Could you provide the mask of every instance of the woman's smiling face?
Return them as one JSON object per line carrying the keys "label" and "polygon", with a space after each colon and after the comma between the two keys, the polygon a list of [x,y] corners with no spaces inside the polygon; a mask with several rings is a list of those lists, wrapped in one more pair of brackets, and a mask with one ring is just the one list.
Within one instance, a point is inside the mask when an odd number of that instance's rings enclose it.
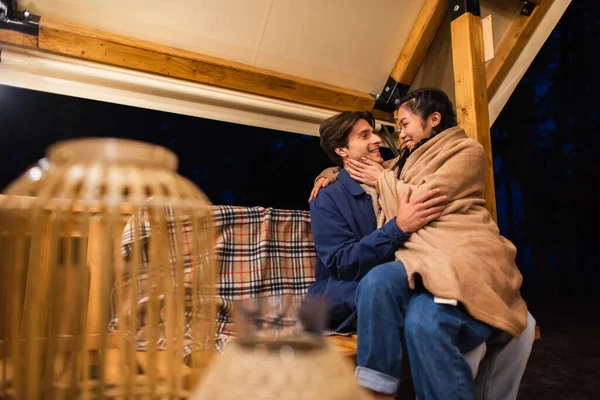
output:
{"label": "woman's smiling face", "polygon": [[439,124],[441,115],[437,112],[435,112],[429,116],[425,121],[419,116],[410,112],[404,104],[399,107],[397,115],[398,120],[401,127],[400,138],[411,152],[413,150],[414,146],[422,140],[431,137],[433,133],[433,127]]}

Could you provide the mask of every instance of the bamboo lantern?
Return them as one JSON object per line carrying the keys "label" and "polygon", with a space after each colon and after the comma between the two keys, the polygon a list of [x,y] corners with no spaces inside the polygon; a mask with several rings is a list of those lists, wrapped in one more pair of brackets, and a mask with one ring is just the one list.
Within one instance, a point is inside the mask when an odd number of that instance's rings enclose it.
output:
{"label": "bamboo lantern", "polygon": [[176,173],[177,156],[165,148],[137,141],[93,138],[72,140],[55,144],[47,150],[47,156],[6,188],[0,199],[0,398],[34,399],[39,398],[179,398],[188,396],[214,353],[216,318],[215,288],[217,275],[212,254],[214,243],[210,202],[194,184]]}

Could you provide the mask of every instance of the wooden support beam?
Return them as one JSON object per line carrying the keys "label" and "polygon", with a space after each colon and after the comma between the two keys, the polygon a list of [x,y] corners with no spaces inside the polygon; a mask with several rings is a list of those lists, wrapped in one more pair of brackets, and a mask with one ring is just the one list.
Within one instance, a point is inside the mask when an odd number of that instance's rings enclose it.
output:
{"label": "wooden support beam", "polygon": [[37,48],[38,44],[38,40],[37,36],[30,35],[22,33],[9,30],[0,29],[0,44],[5,43],[32,48]]}
{"label": "wooden support beam", "polygon": [[371,110],[371,111],[375,118],[383,121],[394,122],[393,113],[383,111],[375,109]]}
{"label": "wooden support beam", "polygon": [[410,85],[414,79],[439,28],[448,10],[448,0],[425,0],[424,4],[416,19],[406,42],[389,76],[398,82],[406,85]]}
{"label": "wooden support beam", "polygon": [[240,91],[336,110],[370,110],[375,100],[368,94],[355,91],[234,62],[168,47],[96,30],[78,27],[43,17],[40,22],[39,48],[57,53],[146,72],[154,73]]}
{"label": "wooden support beam", "polygon": [[530,16],[526,16],[519,13],[515,14],[514,18],[496,49],[494,58],[487,63],[486,68],[488,98],[492,98],[496,93],[536,29],[552,4],[554,0],[542,0],[534,9]]}
{"label": "wooden support beam", "polygon": [[23,45],[77,58],[191,81],[244,92],[335,110],[372,110],[375,101],[370,94],[323,83],[218,58],[182,50],[88,28],[79,27],[42,16],[39,26],[39,34],[37,44],[6,31],[1,31],[0,41]]}
{"label": "wooden support beam", "polygon": [[426,0],[418,15],[400,54],[384,86],[375,103],[375,107],[380,110],[390,113],[397,108],[401,97],[406,94],[415,77],[440,26],[448,9],[448,0]]}
{"label": "wooden support beam", "polygon": [[464,12],[451,22],[452,51],[454,74],[457,117],[459,124],[466,132],[468,136],[473,138],[483,145],[486,156],[486,175],[484,195],[486,202],[486,207],[496,221],[496,209],[490,129],[488,107],[488,101],[485,72],[482,27],[480,16],[469,12]]}
{"label": "wooden support beam", "polygon": [[87,28],[72,25],[44,17],[40,19],[39,37],[8,30],[0,29],[0,50],[2,44],[15,45],[29,48],[45,50],[53,53],[130,69],[172,77],[225,88],[333,110],[372,110],[377,119],[393,122],[393,113],[373,109],[375,101],[370,94],[264,69],[213,57]]}

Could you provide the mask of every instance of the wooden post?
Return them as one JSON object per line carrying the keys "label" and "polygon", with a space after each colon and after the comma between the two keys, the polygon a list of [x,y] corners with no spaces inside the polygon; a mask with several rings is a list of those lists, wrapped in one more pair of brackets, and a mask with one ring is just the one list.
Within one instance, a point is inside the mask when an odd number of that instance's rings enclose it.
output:
{"label": "wooden post", "polygon": [[493,219],[497,222],[493,169],[491,141],[488,107],[488,103],[482,27],[479,4],[479,0],[452,0],[450,7],[452,15],[451,30],[453,62],[455,86],[456,108],[459,125],[464,129],[468,136],[475,139],[483,146],[486,156],[486,174],[484,196],[486,203],[486,207],[491,214]]}

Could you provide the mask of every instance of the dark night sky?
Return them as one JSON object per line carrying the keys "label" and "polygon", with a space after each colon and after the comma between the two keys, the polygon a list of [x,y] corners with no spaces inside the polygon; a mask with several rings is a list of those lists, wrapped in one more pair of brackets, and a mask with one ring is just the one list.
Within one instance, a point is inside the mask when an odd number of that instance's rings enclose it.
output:
{"label": "dark night sky", "polygon": [[[592,298],[600,281],[599,261],[600,177],[596,154],[598,147],[598,96],[600,69],[590,58],[600,46],[600,19],[597,2],[573,1],[536,58],[492,128],[492,134],[499,222],[502,234],[518,245],[518,266],[525,276],[524,295],[528,301],[555,299],[580,303]],[[0,174],[0,187],[4,187],[44,154],[45,148],[58,140],[86,136],[113,136],[142,140],[162,145],[174,151],[180,158],[179,173],[193,180],[208,196],[214,204],[248,205],[294,209],[308,209],[307,199],[315,176],[331,164],[319,146],[318,138],[100,102],[0,86],[0,156],[4,162]]]}

